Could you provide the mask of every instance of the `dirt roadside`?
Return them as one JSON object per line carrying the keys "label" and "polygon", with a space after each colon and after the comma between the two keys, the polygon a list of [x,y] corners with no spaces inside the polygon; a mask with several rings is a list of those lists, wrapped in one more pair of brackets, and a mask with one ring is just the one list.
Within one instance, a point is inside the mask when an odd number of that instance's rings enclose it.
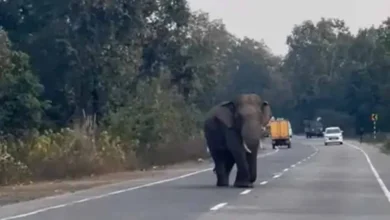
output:
{"label": "dirt roadside", "polygon": [[97,176],[86,177],[75,180],[67,180],[49,181],[33,183],[26,185],[17,185],[0,187],[0,206],[45,197],[63,194],[91,188],[104,185],[116,183],[124,181],[133,180],[144,178],[161,176],[176,169],[194,169],[198,167],[202,164],[204,165],[210,163],[210,160],[199,159],[198,161],[192,161],[161,167],[154,167],[154,169],[143,171],[134,171],[113,173]]}

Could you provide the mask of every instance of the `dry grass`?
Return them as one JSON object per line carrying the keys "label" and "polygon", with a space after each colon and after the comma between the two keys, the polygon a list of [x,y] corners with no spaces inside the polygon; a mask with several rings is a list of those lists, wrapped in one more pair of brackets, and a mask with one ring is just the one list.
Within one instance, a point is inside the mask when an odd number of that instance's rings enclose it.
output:
{"label": "dry grass", "polygon": [[94,125],[92,118],[85,117],[85,120],[71,129],[67,128],[57,132],[48,131],[43,134],[35,135],[23,140],[15,139],[9,139],[0,143],[1,150],[0,159],[0,184],[4,185],[21,183],[25,183],[31,181],[36,181],[80,178],[85,176],[105,174],[107,173],[148,168],[155,165],[165,165],[194,159],[208,157],[203,139],[198,136],[193,136],[190,140],[172,141],[166,144],[162,144],[152,147],[153,151],[149,151],[139,159],[135,152],[134,147],[116,137],[112,137],[108,132],[103,131],[99,132]]}
{"label": "dry grass", "polygon": [[143,178],[162,177],[170,173],[175,173],[175,171],[180,172],[176,175],[181,175],[187,169],[195,169],[199,164],[199,162],[191,161],[183,163],[177,163],[167,166],[154,167],[146,171],[137,171],[117,172],[101,175],[93,176],[95,175],[80,178],[75,180],[64,180],[48,181],[32,182],[24,184],[0,187],[0,206],[8,204],[31,200],[44,197],[58,195],[66,193],[71,193],[77,191],[95,187],[127,181],[142,180]]}

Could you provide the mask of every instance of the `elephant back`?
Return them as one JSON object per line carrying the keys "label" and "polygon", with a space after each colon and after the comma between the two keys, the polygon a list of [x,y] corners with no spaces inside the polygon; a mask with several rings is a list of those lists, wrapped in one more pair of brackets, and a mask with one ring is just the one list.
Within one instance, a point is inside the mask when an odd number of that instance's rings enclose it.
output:
{"label": "elephant back", "polygon": [[215,106],[211,108],[209,112],[206,115],[206,123],[208,120],[212,120],[216,118],[222,122],[228,127],[232,127],[233,125],[233,110],[230,108],[233,108],[233,103],[228,101],[224,102],[222,102]]}

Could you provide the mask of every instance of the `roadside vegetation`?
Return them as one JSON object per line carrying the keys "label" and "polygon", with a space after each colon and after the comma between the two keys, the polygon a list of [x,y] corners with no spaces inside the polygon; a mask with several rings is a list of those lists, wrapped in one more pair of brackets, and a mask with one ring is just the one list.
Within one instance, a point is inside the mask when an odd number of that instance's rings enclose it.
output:
{"label": "roadside vegetation", "polygon": [[354,134],[359,127],[364,127],[366,131],[371,131],[370,115],[374,112],[379,114],[378,128],[385,132],[390,130],[390,62],[390,18],[379,27],[363,29],[356,35],[351,34],[343,20],[325,18],[317,23],[305,21],[295,26],[287,40],[289,51],[285,57],[274,56],[264,43],[248,38],[240,39],[227,31],[221,20],[211,20],[205,12],[190,12],[186,0],[132,0],[92,1],[68,0],[60,1],[14,0],[0,2],[0,184],[22,183],[31,181],[82,177],[87,175],[146,168],[157,165],[169,164],[208,156],[202,140],[201,127],[203,114],[213,105],[241,92],[254,92],[261,95],[270,102],[274,115],[290,118],[295,133],[303,130],[302,120],[322,116],[325,126],[337,124],[348,134]]}

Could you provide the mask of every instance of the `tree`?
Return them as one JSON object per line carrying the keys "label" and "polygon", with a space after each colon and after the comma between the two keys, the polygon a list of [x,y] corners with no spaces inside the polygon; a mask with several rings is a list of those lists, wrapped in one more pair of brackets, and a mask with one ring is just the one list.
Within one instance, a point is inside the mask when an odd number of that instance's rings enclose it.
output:
{"label": "tree", "polygon": [[36,76],[31,72],[27,55],[19,51],[13,51],[11,48],[11,44],[5,31],[0,29],[0,82],[0,130],[5,133],[16,135],[23,135],[31,129],[38,128],[41,123],[42,115],[48,103],[41,101],[40,97],[43,90],[43,86],[39,82]]}

